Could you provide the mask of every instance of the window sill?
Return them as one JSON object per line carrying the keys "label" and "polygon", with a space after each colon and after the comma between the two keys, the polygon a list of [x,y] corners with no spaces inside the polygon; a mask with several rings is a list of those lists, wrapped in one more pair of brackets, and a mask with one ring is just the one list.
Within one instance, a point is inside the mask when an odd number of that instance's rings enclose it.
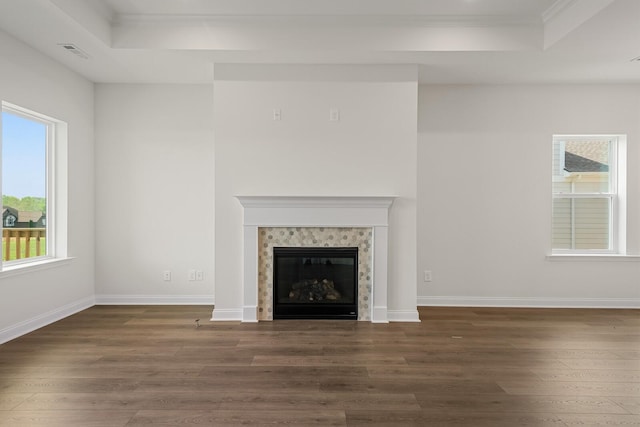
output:
{"label": "window sill", "polygon": [[589,261],[587,262],[596,261],[603,261],[610,262],[608,261],[619,262],[640,262],[640,255],[604,254],[554,254],[545,256],[547,261]]}
{"label": "window sill", "polygon": [[0,272],[0,279],[32,272],[54,268],[70,264],[75,258],[73,257],[68,257],[64,258],[52,258],[40,260],[32,262],[18,264],[6,266],[6,264]]}

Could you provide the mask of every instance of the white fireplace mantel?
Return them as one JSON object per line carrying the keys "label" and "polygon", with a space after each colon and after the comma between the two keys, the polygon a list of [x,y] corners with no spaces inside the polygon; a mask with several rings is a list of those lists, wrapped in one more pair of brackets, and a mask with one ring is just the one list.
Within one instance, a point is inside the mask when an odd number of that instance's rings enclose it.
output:
{"label": "white fireplace mantel", "polygon": [[236,196],[243,208],[243,301],[242,322],[258,322],[258,227],[367,227],[372,229],[373,243],[373,268],[371,304],[371,321],[375,323],[388,323],[387,297],[388,277],[388,224],[389,210],[396,196],[342,196],[336,197],[318,196]]}

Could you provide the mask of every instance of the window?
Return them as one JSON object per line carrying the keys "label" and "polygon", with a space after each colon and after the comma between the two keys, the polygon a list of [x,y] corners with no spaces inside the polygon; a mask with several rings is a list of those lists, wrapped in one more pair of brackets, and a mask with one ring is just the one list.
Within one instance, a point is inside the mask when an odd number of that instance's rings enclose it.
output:
{"label": "window", "polygon": [[2,249],[2,265],[24,264],[38,260],[53,257],[55,253],[54,230],[48,228],[46,218],[55,220],[55,212],[53,208],[54,170],[53,157],[57,121],[13,105],[2,102],[0,151],[1,155],[1,179],[3,212]]}
{"label": "window", "polygon": [[14,227],[15,225],[15,223],[16,217],[12,215],[8,215],[5,220],[5,226],[8,227]]}
{"label": "window", "polygon": [[552,188],[553,193],[552,214],[552,247],[554,253],[590,253],[599,254],[620,252],[622,240],[618,238],[618,233],[624,225],[620,223],[620,199],[618,174],[619,170],[619,151],[622,146],[619,136],[553,136],[553,165]]}

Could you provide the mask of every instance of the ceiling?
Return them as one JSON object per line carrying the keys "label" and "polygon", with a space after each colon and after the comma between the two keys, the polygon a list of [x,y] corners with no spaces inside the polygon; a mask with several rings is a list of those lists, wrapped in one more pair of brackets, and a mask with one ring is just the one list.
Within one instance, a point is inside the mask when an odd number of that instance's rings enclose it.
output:
{"label": "ceiling", "polygon": [[[144,83],[207,83],[212,81],[214,64],[412,64],[418,65],[420,83],[436,84],[585,83],[640,83],[640,61],[631,60],[640,56],[640,1],[636,0],[0,0],[0,29],[95,82]],[[74,55],[61,44],[73,44],[80,50]]]}

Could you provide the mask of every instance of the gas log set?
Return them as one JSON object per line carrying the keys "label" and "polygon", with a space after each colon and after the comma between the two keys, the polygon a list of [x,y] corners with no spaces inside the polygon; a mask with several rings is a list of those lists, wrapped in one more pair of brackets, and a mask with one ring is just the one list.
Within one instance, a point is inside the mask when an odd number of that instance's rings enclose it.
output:
{"label": "gas log set", "polygon": [[341,298],[341,294],[335,289],[335,285],[332,280],[324,279],[320,281],[313,279],[306,279],[291,285],[291,290],[289,293],[289,299],[291,302],[324,301],[338,302]]}

